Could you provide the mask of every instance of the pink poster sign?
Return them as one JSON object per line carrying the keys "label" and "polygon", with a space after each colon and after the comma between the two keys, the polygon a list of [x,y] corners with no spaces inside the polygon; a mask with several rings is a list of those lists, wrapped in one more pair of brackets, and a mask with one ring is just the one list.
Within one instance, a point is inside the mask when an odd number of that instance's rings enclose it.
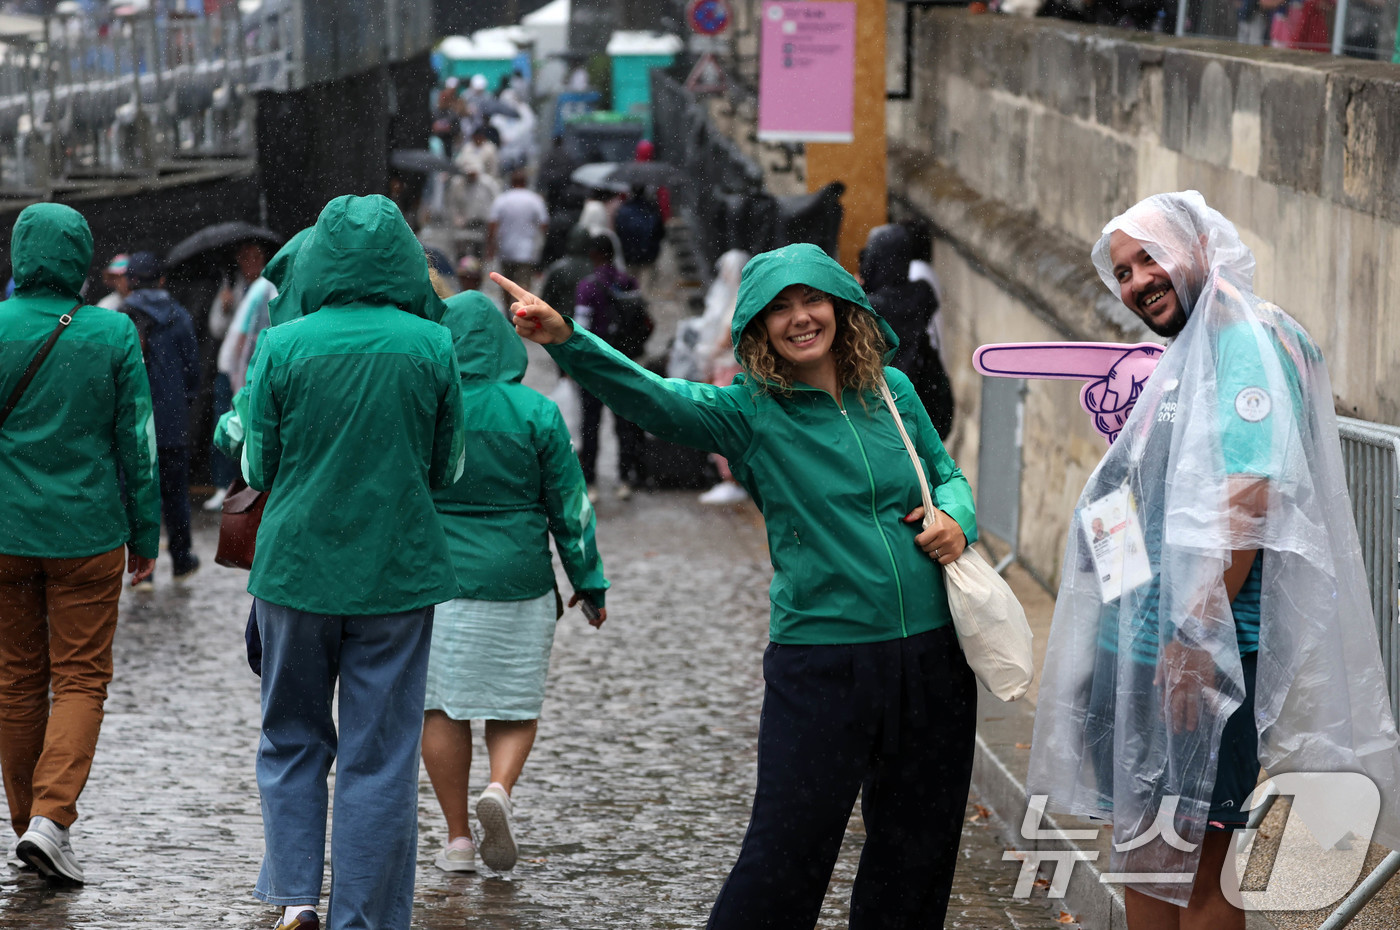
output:
{"label": "pink poster sign", "polygon": [[853,98],[856,10],[855,2],[769,2],[762,3],[758,137],[764,141],[852,142],[853,138]]}

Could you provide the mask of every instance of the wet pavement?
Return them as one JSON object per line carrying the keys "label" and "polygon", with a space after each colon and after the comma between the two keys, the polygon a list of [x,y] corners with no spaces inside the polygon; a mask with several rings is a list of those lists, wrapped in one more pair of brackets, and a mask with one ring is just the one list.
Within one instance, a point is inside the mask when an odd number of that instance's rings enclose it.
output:
{"label": "wet pavement", "polygon": [[[515,794],[522,861],[511,875],[446,876],[430,864],[446,833],[425,775],[422,781],[417,928],[673,928],[699,927],[740,845],[751,798],[763,647],[766,643],[768,562],[758,517],[748,508],[704,508],[690,492],[666,492],[601,503],[599,537],[614,586],[608,623],[594,632],[574,609],[560,623],[538,743]],[[205,567],[185,586],[173,584],[163,559],[154,595],[125,594],[115,652],[116,672],[96,761],[72,839],[90,882],[80,891],[53,891],[32,874],[0,870],[0,928],[268,927],[273,911],[249,896],[263,846],[253,764],[257,732],[257,681],[244,662],[242,632],[247,613],[246,574],[212,565],[215,521],[200,513],[195,539]],[[971,807],[949,927],[1059,927],[1045,903],[1010,901],[1016,869],[1002,860],[997,828]],[[856,817],[840,858],[820,927],[842,927],[862,834]],[[484,751],[478,748],[473,784],[485,786]]]}

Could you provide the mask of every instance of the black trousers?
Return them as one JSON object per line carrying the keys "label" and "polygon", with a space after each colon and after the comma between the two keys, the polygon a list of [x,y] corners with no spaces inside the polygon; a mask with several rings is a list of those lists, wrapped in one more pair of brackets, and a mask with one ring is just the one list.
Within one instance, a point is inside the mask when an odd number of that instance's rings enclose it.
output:
{"label": "black trousers", "polygon": [[[644,458],[645,434],[641,428],[614,414],[615,433],[618,443],[618,478],[623,483],[637,485],[645,482],[646,474]],[[586,483],[592,485],[595,481],[601,417],[604,405],[599,399],[580,387],[579,392],[581,411],[581,439],[579,457]]]}
{"label": "black trousers", "polygon": [[592,485],[596,479],[596,462],[598,450],[600,425],[603,406],[602,402],[590,393],[580,387],[579,394],[581,413],[581,446],[579,450],[580,463],[587,484]]}
{"label": "black trousers", "polygon": [[861,794],[866,839],[852,893],[849,926],[855,930],[907,930],[943,927],[958,850],[972,768],[976,722],[975,681],[950,626],[904,639],[874,644],[818,646],[769,645],[764,657],[765,695],[760,721],[757,788],[752,816],[738,860],[720,892],[708,921],[709,930],[809,930],[815,925],[857,793]]}
{"label": "black trousers", "polygon": [[180,574],[192,567],[195,558],[192,552],[191,521],[188,482],[189,448],[183,447],[159,447],[157,453],[162,517],[166,528],[173,573]]}

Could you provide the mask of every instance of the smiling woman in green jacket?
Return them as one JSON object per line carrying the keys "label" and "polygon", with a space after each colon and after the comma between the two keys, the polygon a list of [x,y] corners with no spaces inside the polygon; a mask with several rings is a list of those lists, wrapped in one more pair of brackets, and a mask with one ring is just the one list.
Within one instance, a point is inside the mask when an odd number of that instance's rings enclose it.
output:
{"label": "smiling woman in green jacket", "polygon": [[[623,417],[664,439],[720,453],[764,514],[774,571],[753,814],[740,855],[711,912],[710,928],[810,928],[815,924],[854,800],[861,793],[866,840],[851,900],[851,928],[941,927],[947,904],[971,772],[976,700],[973,677],[955,640],[940,566],[955,559],[977,535],[971,492],[903,373],[882,366],[898,342],[887,324],[875,314],[856,280],[814,245],[800,244],[757,255],[743,270],[731,334],[744,372],[727,388],[660,378],[636,365],[514,283],[492,275],[515,299],[512,311],[517,333],[544,345],[567,374]],[[922,513],[918,483],[894,420],[877,393],[884,377],[931,481],[939,512],[930,528],[915,534]]]}

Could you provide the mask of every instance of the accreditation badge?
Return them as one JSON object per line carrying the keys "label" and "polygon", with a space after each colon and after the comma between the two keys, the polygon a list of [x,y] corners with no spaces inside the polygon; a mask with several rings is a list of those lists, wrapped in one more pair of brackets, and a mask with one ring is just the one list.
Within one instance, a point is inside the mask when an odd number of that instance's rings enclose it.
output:
{"label": "accreditation badge", "polygon": [[1152,572],[1143,534],[1132,494],[1126,485],[1085,506],[1080,515],[1082,530],[1091,553],[1103,603],[1110,603],[1151,580]]}

